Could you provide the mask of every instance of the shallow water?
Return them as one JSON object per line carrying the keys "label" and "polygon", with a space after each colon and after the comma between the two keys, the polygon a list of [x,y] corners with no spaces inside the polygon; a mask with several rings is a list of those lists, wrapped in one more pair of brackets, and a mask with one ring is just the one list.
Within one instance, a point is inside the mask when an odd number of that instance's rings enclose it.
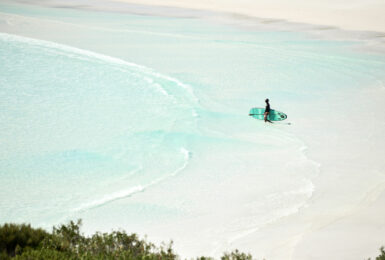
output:
{"label": "shallow water", "polygon": [[[196,247],[204,248],[203,252],[213,253],[279,219],[296,213],[308,204],[314,192],[314,179],[320,175],[320,163],[306,156],[307,145],[293,128],[297,125],[330,115],[329,102],[373,86],[383,87],[385,60],[383,55],[352,51],[359,42],[317,40],[303,33],[280,31],[252,31],[196,19],[159,17],[60,9],[2,4],[0,43],[0,175],[0,222],[26,222],[45,227],[72,219],[84,218],[87,232],[120,227],[157,236],[166,230],[170,223],[181,223],[191,235],[178,231],[166,232],[165,236],[192,242],[187,246],[193,253]],[[249,108],[256,106],[263,107],[265,97],[270,97],[272,108],[288,113],[288,120],[269,126],[248,116]],[[42,25],[62,28],[61,34],[53,36],[48,33],[53,29],[42,29],[35,38],[32,30]],[[349,109],[335,113],[335,120],[343,119],[349,113]],[[195,236],[207,242],[207,246],[198,245]],[[191,224],[194,219],[200,223],[199,231]],[[358,117],[365,116],[365,111],[359,111]],[[83,36],[69,39],[70,34]],[[58,43],[39,39],[54,39]]]}

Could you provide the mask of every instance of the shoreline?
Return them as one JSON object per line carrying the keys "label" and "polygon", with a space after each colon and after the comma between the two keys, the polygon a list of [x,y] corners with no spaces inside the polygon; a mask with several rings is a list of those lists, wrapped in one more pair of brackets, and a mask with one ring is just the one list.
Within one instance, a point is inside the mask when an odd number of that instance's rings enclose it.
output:
{"label": "shoreline", "polygon": [[[229,7],[217,8],[201,3],[194,5],[189,4],[187,0],[183,0],[183,2],[175,2],[171,0],[167,0],[161,3],[151,0],[140,1],[134,0],[83,0],[77,1],[71,0],[64,2],[60,0],[55,0],[48,2],[40,0],[36,0],[27,3],[20,0],[15,0],[17,4],[42,6],[47,8],[68,9],[101,12],[109,12],[135,15],[183,18],[191,18],[201,19],[228,26],[232,26],[246,30],[259,31],[286,31],[304,33],[308,34],[309,38],[324,40],[343,41],[355,41],[365,43],[359,46],[353,48],[356,50],[362,50],[366,52],[385,53],[385,19],[378,25],[364,27],[344,26],[333,20],[325,24],[321,20],[313,21],[306,19],[291,19],[284,14],[280,15],[266,15],[253,12],[254,9],[246,11],[239,9],[233,9]],[[385,3],[381,6],[385,11]]]}
{"label": "shoreline", "polygon": [[[385,33],[385,20],[382,15],[385,10],[385,3],[379,0],[372,0],[370,4],[361,0],[350,1],[342,0],[337,3],[330,1],[313,0],[312,3],[304,3],[298,0],[288,2],[284,0],[280,0],[270,3],[271,1],[263,0],[256,3],[250,0],[244,0],[239,2],[235,2],[230,0],[213,0],[209,2],[203,0],[199,0],[192,2],[188,0],[164,0],[160,1],[152,0],[88,0],[76,1],[72,0],[64,2],[59,0],[55,0],[48,2],[39,0],[33,1],[27,4],[37,4],[62,8],[73,8],[90,9],[104,11],[126,12],[122,8],[129,5],[131,13],[155,15],[170,14],[180,17],[199,16],[205,13],[224,14],[235,17],[247,17],[254,18],[266,21],[265,23],[273,23],[281,21],[285,21],[295,24],[306,24],[326,28],[338,28],[342,30],[355,31],[365,31],[370,32]],[[25,1],[15,1],[26,4]],[[381,34],[380,37],[385,37]]]}
{"label": "shoreline", "polygon": [[158,6],[188,8],[195,10],[202,10],[254,17],[255,18],[273,20],[285,20],[291,23],[302,23],[325,26],[337,27],[345,30],[362,31],[385,32],[385,20],[382,15],[385,8],[385,3],[378,1],[372,1],[372,3],[366,3],[363,1],[346,1],[334,4],[333,0],[328,2],[318,0],[311,3],[305,3],[297,0],[288,2],[283,0],[273,3],[269,3],[272,1],[259,1],[256,3],[250,0],[239,1],[241,2],[215,0],[210,2],[199,0],[192,3],[187,0],[178,1],[170,0],[165,0],[161,2],[153,0],[146,0],[142,1],[132,0],[108,0],[114,2],[130,3],[153,6]]}

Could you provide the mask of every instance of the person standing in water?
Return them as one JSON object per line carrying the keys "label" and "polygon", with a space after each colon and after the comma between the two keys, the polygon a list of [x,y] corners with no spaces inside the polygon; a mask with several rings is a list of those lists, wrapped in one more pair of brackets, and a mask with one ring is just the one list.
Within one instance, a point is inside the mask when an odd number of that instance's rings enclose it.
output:
{"label": "person standing in water", "polygon": [[269,119],[268,121],[268,116],[270,112],[270,108],[269,99],[267,99],[265,100],[266,104],[264,115],[264,120],[265,122],[269,122],[272,123]]}

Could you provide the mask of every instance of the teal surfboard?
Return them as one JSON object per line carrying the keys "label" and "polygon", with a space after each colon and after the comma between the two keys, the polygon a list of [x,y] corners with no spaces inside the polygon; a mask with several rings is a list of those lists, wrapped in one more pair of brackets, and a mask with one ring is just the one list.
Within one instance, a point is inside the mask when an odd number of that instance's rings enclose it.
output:
{"label": "teal surfboard", "polygon": [[[273,109],[271,109],[269,114],[268,116],[268,120],[273,121],[281,121],[286,119],[287,117],[287,115],[285,113],[277,111]],[[264,120],[264,116],[265,108],[251,108],[249,114],[251,116],[257,119]]]}

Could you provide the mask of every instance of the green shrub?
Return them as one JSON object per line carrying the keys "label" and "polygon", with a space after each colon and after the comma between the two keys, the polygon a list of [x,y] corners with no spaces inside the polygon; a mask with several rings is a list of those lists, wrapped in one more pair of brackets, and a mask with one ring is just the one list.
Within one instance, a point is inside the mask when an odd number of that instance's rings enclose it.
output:
{"label": "green shrub", "polygon": [[385,252],[384,247],[381,247],[380,250],[381,254],[375,258],[377,259],[375,260],[385,260]]}
{"label": "green shrub", "polygon": [[[154,244],[138,238],[136,234],[128,234],[123,231],[115,231],[108,233],[96,233],[88,238],[80,233],[81,222],[79,219],[76,223],[72,221],[65,225],[54,227],[51,234],[41,229],[34,229],[29,225],[6,224],[0,227],[0,259],[55,259],[59,260],[70,259],[123,259],[158,260],[175,260],[180,258],[174,252],[172,248],[173,243],[163,244],[157,247]],[[224,260],[247,260],[251,259],[251,255],[247,255],[237,250],[229,254],[225,254],[222,258]],[[213,260],[213,258],[201,256],[198,260]]]}
{"label": "green shrub", "polygon": [[[180,259],[172,249],[172,241],[168,244],[163,244],[158,247],[151,243],[139,238],[136,234],[128,234],[123,231],[114,231],[110,233],[96,233],[88,238],[80,233],[81,222],[79,219],[76,223],[71,221],[66,225],[62,225],[53,228],[51,234],[39,228],[33,228],[29,225],[23,224],[5,224],[0,227],[0,259],[5,260],[14,259],[21,260],[32,260],[36,259],[43,260],[75,260],[80,259],[84,260],[99,259],[113,260],[118,259],[147,260],[173,260]],[[236,250],[229,253],[224,253],[220,260],[253,260],[251,255]],[[383,246],[380,250],[381,254],[374,260],[385,260],[385,251]],[[213,258],[202,256],[195,259],[198,260],[213,260]]]}
{"label": "green shrub", "polygon": [[17,254],[21,254],[25,249],[30,248],[35,249],[39,246],[42,241],[50,236],[47,232],[39,228],[36,229],[31,227],[30,225],[22,224],[5,224],[0,227],[0,245],[1,259],[5,258],[5,255],[10,256],[14,256]]}
{"label": "green shrub", "polygon": [[234,251],[230,253],[224,253],[224,254],[221,258],[221,260],[252,260],[252,258],[251,254],[247,254],[240,252],[237,250]]}
{"label": "green shrub", "polygon": [[[42,241],[42,249],[44,249],[44,256],[40,256],[41,259],[53,257],[59,259],[62,257],[66,258],[97,259],[115,259],[119,258],[126,259],[176,259],[177,257],[172,248],[172,242],[167,246],[156,247],[155,245],[144,240],[139,239],[136,234],[129,235],[123,231],[114,231],[110,233],[100,233],[98,232],[90,237],[86,237],[80,233],[81,220],[76,223],[71,221],[66,225],[62,225],[53,229],[52,236]],[[52,250],[55,250],[61,253],[53,256]],[[31,255],[33,253],[29,252],[27,253]]]}

